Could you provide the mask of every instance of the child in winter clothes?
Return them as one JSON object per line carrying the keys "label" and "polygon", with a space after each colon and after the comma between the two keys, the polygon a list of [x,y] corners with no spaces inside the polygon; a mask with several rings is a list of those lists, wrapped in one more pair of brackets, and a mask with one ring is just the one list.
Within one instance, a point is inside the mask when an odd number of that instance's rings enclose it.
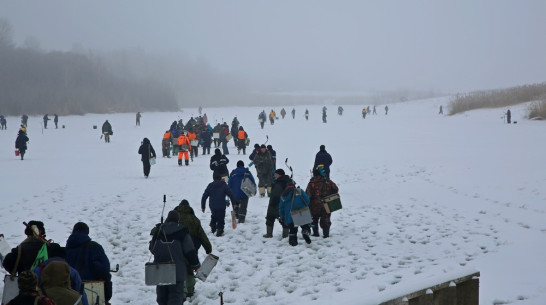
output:
{"label": "child in winter clothes", "polygon": [[[309,205],[309,198],[305,191],[300,189],[299,187],[296,188],[293,180],[291,180],[281,196],[279,207],[279,214],[282,222],[289,227],[289,245],[294,246],[298,245],[297,237],[298,227],[295,226],[290,212],[304,207]],[[307,244],[311,244],[310,233],[311,229],[309,223],[301,226],[302,228],[302,235]]]}
{"label": "child in winter clothes", "polygon": [[214,181],[208,185],[202,196],[201,203],[202,212],[205,212],[206,199],[210,197],[209,202],[209,207],[211,211],[211,220],[210,225],[212,233],[216,232],[216,236],[222,236],[224,232],[225,220],[225,211],[227,206],[229,206],[229,201],[224,200],[227,195],[233,203],[235,199],[228,185],[223,181],[217,172],[213,176]]}

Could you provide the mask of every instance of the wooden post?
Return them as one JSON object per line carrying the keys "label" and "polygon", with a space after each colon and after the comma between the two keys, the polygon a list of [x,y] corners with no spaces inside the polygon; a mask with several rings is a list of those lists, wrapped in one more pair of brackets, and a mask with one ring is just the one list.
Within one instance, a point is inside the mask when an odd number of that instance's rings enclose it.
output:
{"label": "wooden post", "polygon": [[479,305],[479,277],[474,277],[467,281],[459,283],[456,288],[456,293],[457,305]]}

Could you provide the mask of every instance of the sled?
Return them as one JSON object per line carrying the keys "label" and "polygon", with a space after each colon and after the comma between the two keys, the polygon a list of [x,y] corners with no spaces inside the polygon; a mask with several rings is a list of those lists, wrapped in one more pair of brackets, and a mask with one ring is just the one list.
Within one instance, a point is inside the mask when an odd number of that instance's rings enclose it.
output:
{"label": "sled", "polygon": [[212,254],[208,254],[208,255],[203,262],[199,270],[195,276],[197,278],[201,280],[202,281],[206,281],[207,278],[217,263],[219,259],[219,257]]}
{"label": "sled", "polygon": [[13,299],[19,294],[18,282],[18,277],[16,276],[5,275],[4,280],[4,288],[2,296],[2,301],[1,303],[2,305],[6,304]]}
{"label": "sled", "polygon": [[105,305],[106,303],[104,289],[104,281],[87,281],[82,283],[84,283],[84,288],[87,296],[88,304],[91,305]]}

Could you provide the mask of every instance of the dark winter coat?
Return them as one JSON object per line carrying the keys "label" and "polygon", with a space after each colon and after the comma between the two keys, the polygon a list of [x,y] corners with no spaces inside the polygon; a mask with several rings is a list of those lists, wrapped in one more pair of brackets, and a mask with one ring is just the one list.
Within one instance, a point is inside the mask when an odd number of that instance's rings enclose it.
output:
{"label": "dark winter coat", "polygon": [[249,159],[253,161],[255,157],[258,153],[261,150],[259,149],[253,149],[252,153],[249,155]]}
{"label": "dark winter coat", "polygon": [[267,151],[263,152],[260,150],[256,155],[253,160],[257,173],[258,176],[267,175],[272,175],[274,170],[273,169],[273,160],[272,160],[270,152],[266,150]]}
{"label": "dark winter coat", "polygon": [[201,132],[200,137],[202,141],[202,146],[205,147],[210,147],[212,142],[212,135],[209,129],[207,128],[206,128]]}
{"label": "dark winter coat", "polygon": [[210,210],[225,210],[226,206],[225,196],[228,196],[231,201],[235,203],[235,199],[229,187],[224,181],[220,180],[215,180],[208,185],[202,196],[201,203],[201,209],[205,211],[206,201],[209,197],[209,206]]}
{"label": "dark winter coat", "polygon": [[[170,221],[163,224],[157,224],[155,228],[151,231],[153,236],[150,242],[150,250],[154,255],[154,262],[170,262],[172,257],[176,265],[176,282],[184,282],[188,273],[185,261],[186,258],[194,271],[200,267],[200,263],[197,254],[187,227]],[[162,242],[174,242],[172,243],[164,243]]]}
{"label": "dark winter coat", "polygon": [[189,206],[180,205],[175,209],[179,214],[179,224],[183,225],[187,227],[196,251],[198,251],[202,245],[206,253],[208,254],[212,252],[212,246],[203,228],[199,219],[195,215],[194,210]]}
{"label": "dark winter coat", "polygon": [[225,155],[221,154],[218,154],[214,153],[216,154],[212,156],[210,160],[210,169],[213,170],[213,174],[218,174],[223,177],[229,175],[229,171],[227,167],[229,160]]}
{"label": "dark winter coat", "polygon": [[102,129],[102,133],[107,133],[111,135],[113,133],[112,131],[112,127],[111,125],[107,120],[104,124],[103,122]]}
{"label": "dark winter coat", "polygon": [[298,209],[309,205],[309,198],[305,191],[302,190],[293,186],[288,186],[280,198],[279,209],[279,215],[281,219],[285,225],[289,225],[294,222],[291,216],[290,211]]}
{"label": "dark winter coat", "polygon": [[50,263],[43,269],[41,277],[41,285],[42,291],[58,305],[73,305],[77,304],[82,305],[81,296],[78,292],[70,288],[70,268],[67,263],[59,261],[54,261]]}
{"label": "dark winter coat", "polygon": [[318,165],[323,164],[326,175],[329,176],[330,170],[330,166],[332,163],[332,158],[330,154],[325,150],[320,150],[316,155],[314,164],[312,169],[316,169]]}
{"label": "dark winter coat", "polygon": [[29,140],[25,132],[21,131],[19,131],[19,133],[16,139],[15,144],[15,148],[21,151],[23,151],[27,150],[27,143]]}
{"label": "dark winter coat", "polygon": [[274,181],[272,185],[271,190],[269,201],[269,206],[271,206],[275,207],[279,205],[280,199],[281,196],[290,181],[290,177],[288,175],[284,175],[279,177]]}
{"label": "dark winter coat", "polygon": [[251,180],[256,186],[254,178],[248,168],[242,167],[238,167],[232,171],[229,177],[228,185],[232,192],[235,199],[248,198],[248,197],[241,189],[241,184],[244,177]]}
{"label": "dark winter coat", "polygon": [[[30,270],[34,262],[39,251],[43,247],[44,241],[38,238],[32,236],[27,238],[20,244],[21,250],[21,255],[19,263],[16,270],[16,274],[26,270]],[[5,257],[2,263],[4,269],[10,273],[13,271],[17,258],[19,251],[19,247],[14,247]],[[59,246],[58,244],[49,244],[48,247],[48,253],[50,252],[50,248],[54,245]]]}
{"label": "dark winter coat", "polygon": [[154,158],[156,157],[156,153],[148,138],[144,138],[142,144],[139,148],[138,153],[141,154],[141,161],[145,161],[149,162],[150,158]]}
{"label": "dark winter coat", "polygon": [[71,234],[68,239],[66,245],[66,261],[78,271],[83,281],[93,281],[110,279],[110,262],[104,251],[103,247],[99,244],[91,240],[91,238],[85,232],[77,231]]}
{"label": "dark winter coat", "polygon": [[[38,292],[37,291],[35,292],[29,292],[21,293],[18,295],[13,299],[6,304],[9,305],[27,305],[31,304],[44,305],[56,305],[52,300],[44,296],[40,296]],[[36,303],[36,301],[37,297],[38,299]]]}
{"label": "dark winter coat", "polygon": [[306,188],[306,192],[309,197],[310,201],[310,208],[312,216],[318,216],[324,208],[322,200],[323,197],[333,194],[338,193],[339,190],[337,185],[331,180],[323,177],[319,175],[315,175],[309,182]]}

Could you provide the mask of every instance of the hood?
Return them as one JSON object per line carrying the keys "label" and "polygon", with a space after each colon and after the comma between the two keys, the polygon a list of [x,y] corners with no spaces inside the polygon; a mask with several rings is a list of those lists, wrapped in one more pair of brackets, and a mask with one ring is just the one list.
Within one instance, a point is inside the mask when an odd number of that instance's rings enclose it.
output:
{"label": "hood", "polygon": [[232,172],[233,174],[238,175],[244,175],[247,171],[248,173],[248,168],[242,167],[239,167],[235,168]]}
{"label": "hood", "polygon": [[222,188],[226,183],[224,181],[220,180],[216,180],[210,183],[210,187],[214,189]]}
{"label": "hood", "polygon": [[189,206],[180,205],[175,209],[181,214],[188,214],[195,215],[193,208]]}
{"label": "hood", "polygon": [[66,246],[67,249],[72,248],[77,248],[81,246],[83,244],[91,240],[91,239],[85,232],[79,231],[77,231],[72,233],[69,237],[67,241]]}
{"label": "hood", "polygon": [[165,222],[162,227],[163,233],[164,231],[166,235],[170,235],[175,233],[179,231],[182,231],[187,228],[186,227],[175,222]]}
{"label": "hood", "polygon": [[150,140],[148,138],[144,138],[142,142],[144,143],[142,144],[150,144]]}
{"label": "hood", "polygon": [[68,264],[64,262],[60,261],[51,261],[43,270],[41,276],[41,281],[42,285],[45,289],[55,287],[70,288],[70,268]]}

